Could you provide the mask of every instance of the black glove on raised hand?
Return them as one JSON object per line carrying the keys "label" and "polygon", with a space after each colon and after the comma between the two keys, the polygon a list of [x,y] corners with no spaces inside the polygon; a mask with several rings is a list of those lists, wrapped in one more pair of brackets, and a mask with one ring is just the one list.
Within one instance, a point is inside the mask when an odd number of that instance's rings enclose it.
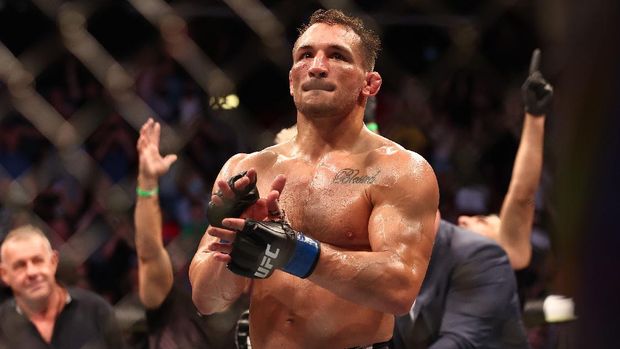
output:
{"label": "black glove on raised hand", "polygon": [[522,94],[526,113],[536,116],[541,116],[546,114],[550,111],[553,94],[553,87],[547,82],[539,71],[540,57],[540,50],[538,49],[533,51],[528,77],[522,86]]}
{"label": "black glove on raised hand", "polygon": [[215,194],[221,198],[223,202],[221,205],[215,205],[213,201],[209,202],[207,209],[207,217],[209,224],[216,227],[225,228],[222,224],[222,220],[225,218],[237,218],[249,207],[259,199],[259,193],[256,184],[256,178],[242,190],[237,190],[235,187],[235,182],[245,176],[248,171],[244,171],[228,179],[228,184],[229,186],[235,194],[234,198],[230,199],[224,197],[221,191],[219,191]]}
{"label": "black glove on raised hand", "polygon": [[300,232],[295,231],[285,221],[257,221],[250,219],[246,219],[244,228],[238,232],[232,245],[231,260],[227,266],[233,273],[250,278],[268,278],[276,268],[304,279],[312,273],[318,261],[320,254],[320,243]]}

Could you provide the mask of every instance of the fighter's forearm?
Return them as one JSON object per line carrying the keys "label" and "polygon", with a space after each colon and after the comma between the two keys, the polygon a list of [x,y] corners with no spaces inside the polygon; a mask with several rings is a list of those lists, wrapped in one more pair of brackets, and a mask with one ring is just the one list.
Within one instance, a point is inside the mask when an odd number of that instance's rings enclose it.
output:
{"label": "fighter's forearm", "polygon": [[[412,256],[411,250],[403,251],[408,248],[403,243],[400,247],[382,248],[376,252],[366,251],[348,251],[316,240],[300,232],[294,230],[286,223],[278,221],[233,220],[229,219],[225,221],[231,228],[238,229],[228,265],[228,269],[238,275],[250,278],[269,278],[276,269],[301,278],[306,278],[316,284],[350,301],[384,312],[399,314],[408,312],[419,289],[427,263],[422,260],[417,263],[406,263],[405,258],[415,262],[418,256]],[[214,229],[213,233],[220,238],[228,238],[224,233]],[[424,265],[424,268],[416,268],[411,265]]]}
{"label": "fighter's forearm", "polygon": [[201,314],[209,314],[224,311],[241,296],[246,289],[250,280],[236,275],[227,270],[225,264],[214,259],[214,253],[210,252],[203,248],[199,248],[191,263],[189,270],[189,277],[192,288],[192,298],[195,305]]}
{"label": "fighter's forearm", "polygon": [[396,314],[404,314],[409,311],[419,291],[425,270],[417,270],[402,262],[399,256],[390,251],[376,252],[352,251],[343,251],[324,243],[321,246],[321,256],[315,269],[308,279],[316,284],[333,292],[343,298],[358,304],[384,312]]}

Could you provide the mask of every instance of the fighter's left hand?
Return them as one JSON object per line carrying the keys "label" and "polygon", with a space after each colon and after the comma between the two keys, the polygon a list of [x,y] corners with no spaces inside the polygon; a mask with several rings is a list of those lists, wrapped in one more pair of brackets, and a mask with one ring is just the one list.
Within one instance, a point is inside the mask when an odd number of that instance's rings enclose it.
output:
{"label": "fighter's left hand", "polygon": [[227,264],[232,259],[229,255],[232,250],[232,242],[236,239],[237,230],[241,230],[245,223],[245,219],[237,218],[225,218],[222,222],[225,227],[230,229],[214,227],[208,230],[208,234],[219,239],[213,242],[207,246],[207,249],[212,252],[216,252],[215,257],[216,260]]}

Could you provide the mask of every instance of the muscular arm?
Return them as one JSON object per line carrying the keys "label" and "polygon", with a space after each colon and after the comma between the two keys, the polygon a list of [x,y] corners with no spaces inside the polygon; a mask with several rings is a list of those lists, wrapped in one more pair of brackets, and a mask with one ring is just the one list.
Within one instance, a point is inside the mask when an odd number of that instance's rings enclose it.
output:
{"label": "muscular arm", "polygon": [[436,229],[436,217],[438,202],[438,191],[436,179],[430,166],[421,158],[417,158],[412,166],[400,168],[401,176],[393,186],[381,188],[374,199],[374,207],[369,220],[368,231],[371,248],[371,252],[347,251],[322,243],[320,259],[309,280],[333,292],[341,297],[362,305],[385,312],[396,314],[407,313],[418,293],[426,271],[432,250]]}
{"label": "muscular arm", "polygon": [[544,127],[545,117],[526,114],[523,127],[520,143],[515,160],[511,180],[508,191],[504,199],[500,215],[501,220],[498,237],[500,245],[505,249],[509,257],[513,269],[522,269],[528,265],[531,257],[531,247],[530,238],[534,215],[535,196],[539,184],[543,159]]}
{"label": "muscular arm", "polygon": [[226,264],[216,261],[216,254],[208,250],[208,246],[213,243],[217,243],[218,239],[209,235],[209,231],[216,228],[209,227],[206,232],[191,263],[189,270],[189,276],[192,287],[192,299],[199,312],[203,314],[210,314],[226,310],[233,302],[239,298],[249,285],[251,279],[235,275],[226,268]]}
{"label": "muscular arm", "polygon": [[[209,235],[215,228],[210,226],[205,233],[192,260],[189,269],[189,277],[192,287],[192,299],[199,312],[203,314],[208,314],[223,311],[237,299],[239,298],[244,291],[249,285],[251,280],[234,274],[226,268],[226,264],[221,262],[216,259],[217,254],[209,250],[209,245],[218,243],[219,239]],[[233,170],[237,163],[243,159],[244,155],[239,154],[230,159],[224,166],[218,176],[217,181],[225,180],[234,174]]]}

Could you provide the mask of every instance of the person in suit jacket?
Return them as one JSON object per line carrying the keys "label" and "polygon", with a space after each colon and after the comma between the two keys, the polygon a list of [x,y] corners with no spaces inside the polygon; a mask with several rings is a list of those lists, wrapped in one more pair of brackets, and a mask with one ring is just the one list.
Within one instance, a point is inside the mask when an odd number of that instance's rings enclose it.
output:
{"label": "person in suit jacket", "polygon": [[395,348],[528,348],[527,338],[521,318],[521,309],[516,282],[513,270],[525,268],[530,262],[531,256],[530,236],[533,222],[535,197],[542,167],[542,160],[545,118],[551,107],[553,89],[539,71],[540,53],[538,49],[533,53],[528,77],[522,87],[525,115],[520,143],[508,192],[505,197],[500,215],[478,216],[460,216],[457,226],[442,220],[436,238],[428,270],[420,292],[409,314],[397,318],[394,337]]}
{"label": "person in suit jacket", "polygon": [[437,233],[429,267],[420,292],[410,313],[397,318],[394,337],[394,348],[431,348],[435,349],[454,348],[528,348],[527,340],[521,317],[515,277],[507,256],[503,249],[492,240],[442,220]]}

